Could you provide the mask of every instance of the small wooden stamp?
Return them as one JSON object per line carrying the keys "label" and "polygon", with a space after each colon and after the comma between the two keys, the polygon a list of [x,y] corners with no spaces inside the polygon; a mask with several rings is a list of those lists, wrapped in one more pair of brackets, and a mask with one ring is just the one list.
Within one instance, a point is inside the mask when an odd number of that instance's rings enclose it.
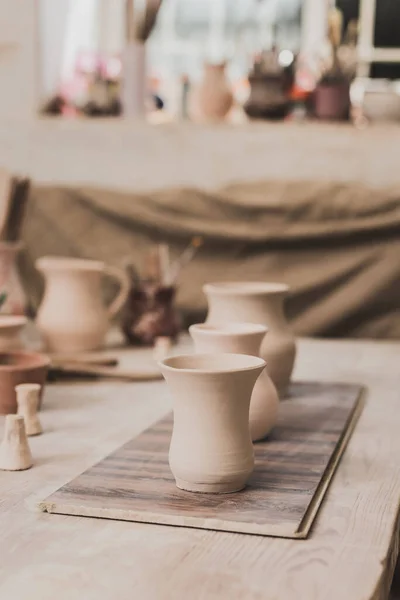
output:
{"label": "small wooden stamp", "polygon": [[5,419],[5,431],[3,440],[0,446],[0,470],[16,471],[29,469],[33,463],[25,428],[24,417],[20,415],[7,415]]}
{"label": "small wooden stamp", "polygon": [[15,387],[17,399],[17,413],[24,418],[26,433],[29,436],[37,435],[42,433],[42,427],[38,415],[41,385],[33,383],[29,384],[19,384]]}
{"label": "small wooden stamp", "polygon": [[161,336],[156,338],[154,345],[154,349],[153,351],[154,357],[158,362],[164,359],[169,355],[172,345],[172,341],[170,337],[165,336]]}

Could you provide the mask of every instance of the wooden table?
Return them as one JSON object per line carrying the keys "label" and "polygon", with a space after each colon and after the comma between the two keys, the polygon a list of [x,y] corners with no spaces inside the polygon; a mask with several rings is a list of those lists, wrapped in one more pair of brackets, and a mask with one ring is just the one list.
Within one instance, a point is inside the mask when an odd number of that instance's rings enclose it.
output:
{"label": "wooden table", "polygon": [[42,418],[46,434],[29,440],[37,464],[31,470],[19,473],[0,472],[0,600],[197,600],[231,599],[250,600],[382,600],[388,596],[399,548],[400,457],[400,345],[370,342],[301,340],[295,375],[296,379],[359,382],[368,386],[367,403],[308,540],[296,541],[200,530],[43,514],[37,511],[36,504],[67,481],[138,433],[170,409],[168,392],[163,382],[133,384],[118,382],[59,384],[48,386]]}

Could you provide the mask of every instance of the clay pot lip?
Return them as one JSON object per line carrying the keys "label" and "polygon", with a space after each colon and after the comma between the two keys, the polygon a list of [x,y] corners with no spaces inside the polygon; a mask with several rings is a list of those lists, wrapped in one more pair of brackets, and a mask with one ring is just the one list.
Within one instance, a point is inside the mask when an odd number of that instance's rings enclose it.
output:
{"label": "clay pot lip", "polygon": [[261,358],[250,355],[230,353],[205,353],[201,354],[188,354],[169,357],[158,363],[163,370],[175,373],[209,375],[219,375],[251,371],[266,367],[266,362]]}
{"label": "clay pot lip", "polygon": [[59,269],[66,270],[88,272],[95,271],[102,272],[104,269],[104,263],[100,261],[82,258],[47,255],[37,259],[35,265],[38,270],[43,271],[58,271]]}
{"label": "clay pot lip", "polygon": [[288,284],[277,282],[245,281],[229,281],[225,282],[205,283],[202,290],[206,293],[210,293],[222,295],[232,295],[232,294],[245,296],[250,295],[271,295],[286,294],[290,288]]}
{"label": "clay pot lip", "polygon": [[20,329],[25,326],[28,322],[27,316],[22,315],[0,315],[0,334],[2,330],[10,330],[14,329],[16,330]]}
{"label": "clay pot lip", "polygon": [[22,250],[23,247],[24,249],[25,243],[21,240],[20,240],[12,242],[8,241],[0,241],[0,251],[8,251],[12,253]]}
{"label": "clay pot lip", "polygon": [[[5,373],[16,372],[22,372],[29,371],[33,369],[45,369],[49,367],[50,363],[50,359],[47,355],[34,352],[17,351],[13,352],[0,352],[0,375]],[[6,356],[10,360],[11,364],[1,364],[1,360]]]}
{"label": "clay pot lip", "polygon": [[268,331],[268,327],[261,324],[256,324],[243,322],[241,323],[204,323],[194,324],[189,327],[189,333],[196,335],[203,335],[209,337],[213,336],[218,337],[224,336],[229,337],[235,336],[236,337],[245,337],[251,335],[265,335]]}

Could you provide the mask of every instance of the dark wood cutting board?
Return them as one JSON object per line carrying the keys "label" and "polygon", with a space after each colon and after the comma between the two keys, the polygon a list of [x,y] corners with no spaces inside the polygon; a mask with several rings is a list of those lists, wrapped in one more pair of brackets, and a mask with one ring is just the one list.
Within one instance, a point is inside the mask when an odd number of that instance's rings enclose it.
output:
{"label": "dark wood cutting board", "polygon": [[225,495],[195,494],[177,489],[168,464],[168,451],[172,425],[172,415],[165,418],[61,488],[39,505],[44,512],[122,520],[292,538],[306,537],[362,409],[362,387],[357,385],[317,383],[298,383],[291,386],[289,398],[281,403],[279,422],[268,441],[255,444],[256,467],[247,488],[240,492]]}

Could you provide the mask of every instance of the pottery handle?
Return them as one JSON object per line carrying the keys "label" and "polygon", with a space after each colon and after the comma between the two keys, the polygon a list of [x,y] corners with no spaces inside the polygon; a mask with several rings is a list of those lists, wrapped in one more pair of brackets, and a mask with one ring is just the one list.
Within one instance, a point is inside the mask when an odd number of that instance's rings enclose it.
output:
{"label": "pottery handle", "polygon": [[120,290],[116,297],[108,308],[108,313],[110,318],[114,317],[118,313],[125,303],[127,299],[130,289],[130,280],[128,274],[122,269],[116,267],[106,266],[104,268],[104,274],[118,281],[120,285]]}

